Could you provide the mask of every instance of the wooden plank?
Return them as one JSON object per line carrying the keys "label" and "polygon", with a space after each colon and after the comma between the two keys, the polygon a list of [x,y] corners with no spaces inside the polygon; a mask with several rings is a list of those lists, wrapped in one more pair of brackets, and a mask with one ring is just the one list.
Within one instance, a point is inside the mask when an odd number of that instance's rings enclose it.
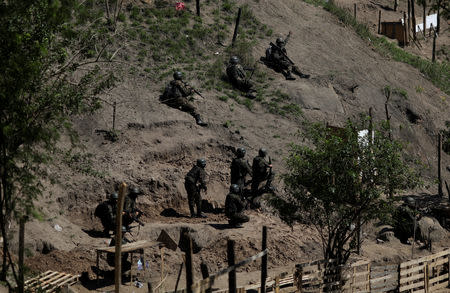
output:
{"label": "wooden plank", "polygon": [[425,261],[427,261],[437,258],[446,256],[450,255],[450,249],[449,249],[436,253],[435,254],[424,257]]}
{"label": "wooden plank", "polygon": [[397,276],[392,274],[391,275],[387,275],[382,277],[375,278],[371,278],[370,282],[371,284],[390,279],[397,279]]}
{"label": "wooden plank", "polygon": [[72,275],[63,273],[63,275],[55,279],[51,282],[46,284],[46,285],[42,287],[42,289],[46,289],[46,288],[55,286],[59,282],[62,280],[64,280],[71,277],[71,276]]}
{"label": "wooden plank", "polygon": [[448,286],[448,282],[444,282],[442,283],[441,283],[434,285],[429,288],[430,289],[429,292],[433,292],[438,289],[445,288]]}
{"label": "wooden plank", "polygon": [[[135,242],[124,244],[123,243],[122,248],[121,253],[129,252],[150,247],[158,246],[160,243],[156,241],[142,240],[140,240]],[[97,248],[96,250],[99,252],[104,252],[115,253],[115,247],[111,247],[107,247]]]}
{"label": "wooden plank", "polygon": [[422,266],[419,266],[407,269],[404,269],[400,271],[400,276],[404,276],[410,274],[422,271],[424,271],[424,265],[420,265]]}
{"label": "wooden plank", "polygon": [[419,283],[415,283],[407,285],[400,285],[400,289],[399,287],[400,292],[403,291],[404,291],[417,288],[424,287],[424,282],[417,282]]}
{"label": "wooden plank", "polygon": [[423,273],[421,274],[419,274],[404,278],[401,278],[400,283],[400,285],[414,281],[422,279],[423,280],[424,278]]}
{"label": "wooden plank", "polygon": [[434,283],[448,279],[448,274],[444,274],[437,277],[431,278],[429,280],[429,284],[434,284]]}
{"label": "wooden plank", "polygon": [[394,264],[392,265],[376,266],[372,266],[371,269],[371,271],[378,271],[382,270],[386,271],[397,270],[398,268],[398,264]]}
{"label": "wooden plank", "polygon": [[421,258],[417,259],[405,262],[400,264],[400,267],[401,269],[404,268],[416,265],[418,265],[422,264],[426,261]]}
{"label": "wooden plank", "polygon": [[34,284],[39,283],[41,283],[47,279],[57,274],[58,274],[58,272],[48,271],[45,273],[43,273],[47,275],[45,275],[39,276],[32,279],[31,278],[32,282],[28,283],[30,281],[25,282],[28,284],[26,284],[25,288],[27,287],[34,286]]}
{"label": "wooden plank", "polygon": [[58,274],[49,279],[45,280],[44,282],[40,283],[41,287],[44,285],[45,285],[63,276],[64,275],[66,274],[64,273],[58,273]]}
{"label": "wooden plank", "polygon": [[429,264],[429,268],[432,268],[440,265],[445,264],[449,261],[448,260],[447,258],[443,258],[434,262],[430,262]]}

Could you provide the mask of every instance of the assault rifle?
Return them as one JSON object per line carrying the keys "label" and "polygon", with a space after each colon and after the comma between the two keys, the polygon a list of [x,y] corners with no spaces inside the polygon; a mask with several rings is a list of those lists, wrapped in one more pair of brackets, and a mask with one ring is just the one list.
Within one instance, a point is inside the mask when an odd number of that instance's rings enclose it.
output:
{"label": "assault rifle", "polygon": [[188,84],[184,82],[183,82],[185,86],[186,86],[192,89],[194,93],[198,94],[198,95],[204,99],[206,98],[196,89]]}
{"label": "assault rifle", "polygon": [[273,47],[278,49],[279,51],[286,59],[287,60],[293,65],[295,65],[295,63],[286,55],[281,48],[272,42],[270,42],[270,45]]}

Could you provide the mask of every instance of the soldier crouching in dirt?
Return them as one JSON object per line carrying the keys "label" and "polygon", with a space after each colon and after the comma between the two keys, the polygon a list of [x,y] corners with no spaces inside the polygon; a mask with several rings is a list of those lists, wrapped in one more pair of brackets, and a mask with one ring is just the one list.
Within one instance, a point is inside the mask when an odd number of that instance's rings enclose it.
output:
{"label": "soldier crouching in dirt", "polygon": [[232,56],[229,61],[226,71],[229,80],[235,88],[245,93],[246,98],[254,99],[256,97],[254,93],[253,85],[250,81],[251,76],[247,80],[244,70],[249,70],[254,72],[254,68],[246,68],[242,67],[239,63],[239,58],[236,56]]}
{"label": "soldier crouching in dirt", "polygon": [[110,231],[115,231],[116,223],[116,219],[117,205],[118,195],[116,191],[110,195],[109,200],[101,203],[96,207],[94,215],[100,219],[103,227],[103,232],[107,238],[109,235]]}
{"label": "soldier crouching in dirt", "polygon": [[163,103],[171,107],[188,113],[194,117],[196,121],[197,125],[203,126],[207,126],[207,123],[203,122],[195,107],[191,104],[189,102],[187,97],[191,95],[194,92],[198,93],[191,87],[182,81],[183,74],[178,71],[173,74],[174,81],[173,79],[167,86],[162,96],[161,94],[160,101]]}
{"label": "soldier crouching in dirt", "polygon": [[239,186],[236,184],[232,184],[230,187],[230,191],[226,198],[225,205],[225,214],[229,220],[230,226],[235,227],[242,227],[242,223],[249,222],[249,217],[243,214],[244,209],[245,211],[246,204],[241,198],[238,194],[239,194],[240,190]]}
{"label": "soldier crouching in dirt", "polygon": [[271,67],[277,71],[282,72],[287,80],[295,80],[295,76],[292,76],[291,72],[297,75],[302,78],[309,78],[310,75],[302,73],[292,60],[287,56],[287,52],[285,47],[289,39],[291,33],[290,31],[286,39],[281,38],[277,38],[276,44],[271,42],[269,47],[266,51],[266,57],[261,57],[261,61],[263,61],[267,66]]}
{"label": "soldier crouching in dirt", "polygon": [[[201,197],[200,190],[204,190],[206,193],[207,189],[205,180],[206,178],[206,173],[204,169],[206,165],[206,160],[202,158],[197,160],[196,165],[189,171],[185,177],[185,187],[187,194],[191,218],[195,217],[202,218],[207,218],[202,212],[201,205]],[[194,204],[197,208],[197,214],[194,213]]]}

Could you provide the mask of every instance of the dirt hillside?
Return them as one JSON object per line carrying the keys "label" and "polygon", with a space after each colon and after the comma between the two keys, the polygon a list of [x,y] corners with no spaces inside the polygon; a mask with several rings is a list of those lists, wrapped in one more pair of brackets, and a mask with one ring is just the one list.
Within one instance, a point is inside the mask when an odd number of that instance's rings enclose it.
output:
{"label": "dirt hillside", "polygon": [[[108,105],[92,116],[74,118],[74,124],[85,147],[84,154],[71,162],[79,170],[60,164],[53,170],[59,182],[56,186],[48,184],[44,197],[37,203],[42,209],[44,220],[34,220],[27,224],[26,245],[29,255],[26,262],[33,271],[58,270],[76,273],[88,272],[88,277],[78,289],[82,291],[97,288],[91,280],[94,276],[95,255],[94,248],[105,245],[108,239],[100,237],[101,224],[94,214],[95,206],[105,199],[121,182],[140,187],[144,194],[138,198],[138,205],[146,214],[143,219],[147,224],[133,238],[155,240],[163,228],[177,241],[182,227],[188,227],[201,249],[194,257],[195,277],[200,278],[200,260],[206,261],[212,273],[226,266],[226,240],[231,238],[237,241],[237,260],[257,253],[261,246],[261,226],[269,226],[270,276],[300,262],[320,258],[321,254],[320,240],[311,227],[300,225],[289,227],[268,211],[249,211],[250,221],[241,229],[226,229],[227,220],[223,214],[209,214],[207,219],[190,219],[183,178],[198,157],[207,159],[208,191],[204,198],[223,206],[229,185],[229,170],[234,148],[244,146],[250,162],[261,146],[267,148],[277,174],[284,173],[283,158],[287,155],[289,142],[300,142],[302,138],[295,135],[301,130],[301,117],[270,113],[265,103],[255,101],[251,109],[231,99],[219,99],[224,94],[214,89],[201,89],[204,99],[197,96],[194,103],[210,126],[204,127],[196,126],[191,116],[161,104],[158,100],[161,88],[170,80],[170,75],[157,82],[144,74],[124,75],[117,87],[102,99],[117,102],[116,129],[120,132],[118,141],[112,142],[104,138],[103,131],[112,128],[112,108]],[[271,41],[292,31],[292,35],[287,46],[288,54],[310,78],[287,81],[284,77],[261,64],[257,64],[259,70],[267,75],[268,93],[279,91],[288,95],[289,102],[300,106],[305,118],[316,121],[326,121],[339,127],[346,120],[372,108],[376,120],[385,119],[385,96],[382,91],[386,86],[404,91],[406,95],[392,95],[389,106],[394,136],[408,142],[408,154],[418,157],[424,164],[423,175],[430,184],[422,191],[427,195],[436,195],[436,187],[433,182],[436,171],[436,135],[450,117],[450,97],[436,87],[415,68],[383,57],[357,35],[352,28],[343,26],[337,18],[322,8],[297,0],[238,0],[236,6],[248,4],[258,20],[273,30],[273,35],[259,37],[249,53],[258,61]],[[393,262],[409,257],[411,246],[399,243],[376,244],[374,233],[367,231],[361,256],[378,261]],[[173,284],[182,260],[182,251],[166,251],[165,258],[168,284]],[[160,279],[159,251],[155,249],[145,252],[151,268],[150,280]],[[239,275],[239,285],[258,280],[257,262],[243,268]],[[208,50],[208,58],[229,57],[223,46]],[[164,217],[159,214],[168,207],[174,208],[182,217]],[[188,72],[186,80],[196,86],[202,85],[194,72]],[[273,101],[276,95],[266,94],[265,102]],[[450,165],[450,157],[444,154],[444,166]],[[205,5],[205,16],[214,4]],[[186,2],[193,12],[195,2]],[[450,172],[444,172],[445,177],[450,183]],[[278,176],[275,184],[283,189]],[[447,242],[442,243],[433,247],[437,250]],[[57,231],[54,225],[59,225],[63,231]],[[230,43],[229,35],[222,42]],[[223,280],[216,287],[225,286]],[[427,254],[424,250],[416,254]]]}

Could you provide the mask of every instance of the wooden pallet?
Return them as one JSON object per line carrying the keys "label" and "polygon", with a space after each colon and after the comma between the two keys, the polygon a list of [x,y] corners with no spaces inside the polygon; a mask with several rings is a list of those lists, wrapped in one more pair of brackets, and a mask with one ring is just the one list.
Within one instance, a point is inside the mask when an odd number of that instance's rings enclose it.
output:
{"label": "wooden pallet", "polygon": [[25,281],[25,291],[36,292],[38,289],[48,293],[53,292],[57,289],[65,286],[69,286],[75,284],[80,276],[81,275],[71,275],[71,274],[52,271],[47,271],[31,279]]}

